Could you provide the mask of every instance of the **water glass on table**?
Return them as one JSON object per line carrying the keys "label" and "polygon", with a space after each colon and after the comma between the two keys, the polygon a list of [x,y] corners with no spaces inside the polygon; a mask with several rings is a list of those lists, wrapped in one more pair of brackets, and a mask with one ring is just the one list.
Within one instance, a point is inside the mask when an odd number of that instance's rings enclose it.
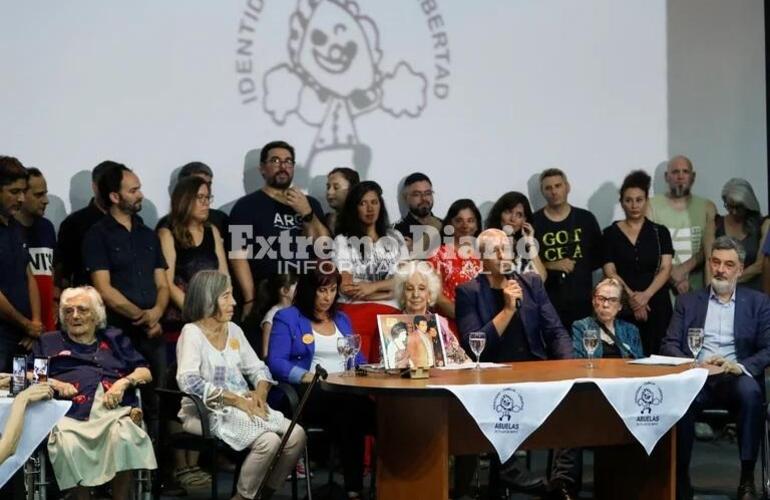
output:
{"label": "water glass on table", "polygon": [[486,332],[471,332],[469,335],[469,341],[470,347],[472,351],[476,357],[476,364],[475,369],[478,370],[480,369],[480,356],[484,349],[486,344]]}
{"label": "water glass on table", "polygon": [[697,367],[697,359],[699,354],[703,347],[704,339],[704,328],[689,328],[688,331],[687,342],[688,340],[688,346],[693,355],[693,367]]}
{"label": "water glass on table", "polygon": [[592,361],[594,353],[598,347],[600,339],[599,330],[593,329],[588,329],[584,332],[582,340],[583,344],[586,351],[588,360],[586,367],[590,369],[594,368],[595,366]]}

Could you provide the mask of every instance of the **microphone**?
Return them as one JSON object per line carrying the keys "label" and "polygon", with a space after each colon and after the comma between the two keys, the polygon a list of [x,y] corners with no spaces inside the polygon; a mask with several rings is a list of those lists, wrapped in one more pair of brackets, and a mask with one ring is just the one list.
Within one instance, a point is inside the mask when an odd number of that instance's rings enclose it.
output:
{"label": "microphone", "polygon": [[[516,270],[512,268],[503,273],[503,276],[508,280],[513,280],[517,278],[518,274]],[[521,299],[519,298],[515,298],[515,304],[518,311],[521,307]]]}

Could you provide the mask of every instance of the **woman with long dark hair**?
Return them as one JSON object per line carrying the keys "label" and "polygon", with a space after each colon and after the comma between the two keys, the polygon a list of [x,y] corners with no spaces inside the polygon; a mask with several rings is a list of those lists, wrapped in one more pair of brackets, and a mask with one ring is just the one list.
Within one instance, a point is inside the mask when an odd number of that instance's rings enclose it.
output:
{"label": "woman with long dark hair", "polygon": [[[452,241],[442,244],[434,255],[430,257],[428,261],[441,280],[441,290],[436,299],[436,309],[452,321],[455,316],[455,293],[456,287],[476,277],[481,269],[481,263],[476,253],[475,239],[481,231],[481,214],[473,201],[469,199],[459,199],[451,204],[443,221],[442,234],[447,235],[451,232],[453,237]],[[452,330],[457,331],[453,323]]]}
{"label": "woman with long dark hair", "polygon": [[[208,182],[199,176],[190,176],[179,181],[172,192],[170,212],[166,226],[157,228],[162,251],[168,266],[166,271],[170,294],[170,300],[161,322],[165,336],[169,346],[169,357],[175,359],[175,344],[184,325],[181,313],[187,288],[193,276],[201,270],[218,270],[227,275],[227,266],[222,238],[217,227],[209,222],[209,212],[212,199]],[[211,476],[198,467],[198,451],[175,450],[174,454],[175,460],[174,480],[187,491],[207,488],[210,484]]]}
{"label": "woman with long dark hair", "polygon": [[511,191],[502,195],[495,203],[489,213],[485,222],[485,229],[493,228],[502,230],[512,238],[513,247],[516,251],[519,272],[533,271],[539,274],[544,282],[547,278],[547,272],[538,254],[534,228],[529,221],[534,217],[528,198],[522,193],[515,191]]}
{"label": "woman with long dark hair", "polygon": [[374,181],[363,181],[350,190],[338,219],[334,248],[335,263],[341,275],[340,294],[341,309],[350,317],[354,329],[361,337],[361,352],[371,361],[378,361],[380,357],[376,318],[377,314],[395,314],[400,311],[393,292],[393,279],[398,263],[407,257],[408,251],[403,236],[397,231],[389,229],[389,221],[380,186]]}
{"label": "woman with long dark hair", "polygon": [[650,175],[638,169],[625,177],[620,192],[620,201],[626,216],[624,220],[616,221],[603,230],[603,246],[605,253],[604,273],[609,278],[614,278],[621,283],[628,296],[631,310],[622,312],[620,317],[634,323],[640,332],[645,355],[658,353],[661,341],[673,313],[668,284],[674,251],[670,234],[666,227],[655,223],[645,217],[651,180]]}
{"label": "woman with long dark hair", "polygon": [[[268,352],[267,362],[271,372],[277,380],[295,384],[301,393],[307,386],[302,385],[311,382],[316,365],[320,365],[329,372],[340,372],[344,370],[344,362],[337,349],[337,339],[354,334],[350,320],[344,313],[339,311],[337,299],[341,277],[332,261],[320,261],[316,269],[300,276],[297,285],[293,306],[278,311],[274,317]],[[303,425],[328,429],[340,448],[345,486],[349,498],[359,498],[363,488],[364,438],[374,422],[373,402],[365,397],[316,390],[310,396],[303,413]],[[356,362],[364,363],[365,359],[359,351]]]}

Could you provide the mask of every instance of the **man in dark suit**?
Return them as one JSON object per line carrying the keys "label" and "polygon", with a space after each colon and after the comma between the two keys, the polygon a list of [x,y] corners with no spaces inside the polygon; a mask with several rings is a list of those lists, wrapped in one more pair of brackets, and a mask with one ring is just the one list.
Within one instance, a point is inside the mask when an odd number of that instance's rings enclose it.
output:
{"label": "man in dark suit", "polygon": [[754,469],[759,449],[763,415],[764,371],[770,363],[770,299],[762,293],[736,285],[744,267],[745,251],[738,241],[728,236],[722,236],[715,241],[707,264],[713,277],[710,287],[679,296],[668,330],[660,348],[663,355],[692,357],[687,338],[689,328],[700,328],[704,329],[704,343],[697,359],[708,365],[721,366],[721,373],[710,377],[687,413],[678,424],[677,499],[682,500],[692,498],[692,489],[689,482],[689,467],[694,435],[694,419],[702,408],[717,406],[727,408],[736,415],[741,468],[737,499],[742,500],[758,499],[754,483]]}
{"label": "man in dark suit", "polygon": [[[466,351],[470,332],[482,331],[486,333],[487,342],[480,359],[494,362],[531,361],[551,359],[568,359],[574,357],[570,337],[548,297],[540,277],[536,273],[510,274],[513,267],[513,244],[502,230],[488,229],[479,234],[478,243],[484,270],[473,280],[458,287],[456,297],[456,320]],[[556,450],[549,498],[560,499],[577,498],[575,491],[580,468],[578,450]],[[543,479],[535,478],[515,466],[509,466],[502,479],[516,490],[536,494],[544,488]],[[496,482],[491,472],[490,477],[490,489]]]}

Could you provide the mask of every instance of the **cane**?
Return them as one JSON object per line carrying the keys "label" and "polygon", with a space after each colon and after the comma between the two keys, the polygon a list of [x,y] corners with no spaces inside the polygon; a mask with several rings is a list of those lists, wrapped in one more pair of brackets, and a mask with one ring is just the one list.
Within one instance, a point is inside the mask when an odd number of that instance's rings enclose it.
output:
{"label": "cane", "polygon": [[284,434],[277,450],[273,457],[265,474],[262,479],[254,500],[260,500],[264,488],[273,471],[276,466],[282,452],[291,434],[314,387],[317,383],[319,379],[326,379],[328,375],[327,371],[320,365],[316,365],[314,376],[299,402],[298,406],[286,432]]}

